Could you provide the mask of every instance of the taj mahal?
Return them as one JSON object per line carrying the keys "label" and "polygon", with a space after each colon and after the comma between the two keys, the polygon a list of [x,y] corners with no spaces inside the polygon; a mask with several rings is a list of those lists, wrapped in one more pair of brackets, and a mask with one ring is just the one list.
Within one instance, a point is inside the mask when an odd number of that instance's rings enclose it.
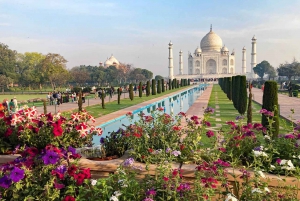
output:
{"label": "taj mahal", "polygon": [[[174,76],[173,65],[173,52],[172,47],[173,45],[171,41],[168,48],[169,50],[169,78],[171,79],[175,78],[179,79],[184,78],[212,78],[227,77],[231,76],[236,75],[235,56],[235,51],[233,50],[230,52],[228,48],[223,44],[222,38],[213,31],[211,26],[209,31],[202,39],[200,43],[200,48],[198,46],[193,53],[188,53],[188,66],[186,72],[184,72],[183,65],[183,53],[180,49],[179,56],[179,74]],[[252,39],[251,67],[251,72],[247,73],[246,70],[246,50],[245,46],[242,50],[242,70],[240,74],[246,75],[248,79],[249,78],[256,78],[252,68],[256,66],[256,38],[255,35]]]}

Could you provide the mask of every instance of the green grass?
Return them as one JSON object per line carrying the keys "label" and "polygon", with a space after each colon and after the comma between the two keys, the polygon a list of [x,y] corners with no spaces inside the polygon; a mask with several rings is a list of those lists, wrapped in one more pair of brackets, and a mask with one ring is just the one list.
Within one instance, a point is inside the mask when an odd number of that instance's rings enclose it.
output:
{"label": "green grass", "polygon": [[[212,91],[208,105],[208,107],[211,107],[215,109],[214,115],[213,113],[208,120],[211,124],[210,130],[219,131],[221,128],[223,132],[226,132],[230,130],[230,128],[226,123],[226,122],[231,121],[235,121],[235,118],[240,115],[233,105],[233,102],[228,99],[226,95],[221,89],[219,85],[214,85]],[[254,102],[252,102],[252,117],[253,123],[258,122],[256,123],[261,123],[261,115],[259,112],[262,106]],[[288,121],[282,118],[279,118],[280,126],[280,131],[279,131],[281,134],[290,132],[292,127],[292,124]],[[205,147],[211,147],[212,145],[212,139],[207,138],[207,136],[203,136],[202,139],[202,143],[203,143]],[[246,124],[247,120],[246,115],[245,113],[245,118],[243,119],[243,123]],[[220,109],[216,109],[216,105],[218,105]],[[220,126],[222,127],[217,127],[218,124],[222,125]],[[217,121],[219,119],[222,121]],[[221,114],[218,116],[216,115]]]}
{"label": "green grass", "polygon": [[[96,118],[97,118],[104,115],[109,114],[122,109],[138,104],[142,103],[146,101],[160,97],[165,95],[168,94],[190,87],[191,86],[185,86],[187,87],[182,87],[177,89],[169,90],[162,93],[161,94],[151,95],[147,97],[143,94],[143,97],[139,98],[141,97],[135,96],[132,102],[129,98],[121,99],[120,101],[120,105],[117,104],[117,101],[107,102],[105,104],[105,109],[102,109],[101,103],[99,104],[85,107],[83,108],[87,111]],[[73,110],[76,111],[78,110]]]}

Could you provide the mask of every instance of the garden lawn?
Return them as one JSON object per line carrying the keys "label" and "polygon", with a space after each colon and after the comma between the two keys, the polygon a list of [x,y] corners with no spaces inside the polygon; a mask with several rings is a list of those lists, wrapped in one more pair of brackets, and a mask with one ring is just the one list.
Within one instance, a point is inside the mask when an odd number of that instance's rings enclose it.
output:
{"label": "garden lawn", "polygon": [[[117,99],[116,101],[108,102],[105,103],[105,109],[102,109],[101,102],[100,103],[100,104],[84,107],[85,110],[89,112],[89,114],[90,114],[96,118],[125,108],[138,104],[142,103],[149,100],[153,99],[178,91],[179,91],[187,88],[191,86],[187,86],[185,87],[181,87],[176,89],[170,90],[168,90],[159,94],[153,95],[149,95],[147,98],[145,94],[141,98],[137,96],[134,97],[133,101],[132,101],[128,98],[122,99],[121,98],[119,106],[117,103]],[[77,110],[74,110],[74,112],[77,112]],[[121,97],[123,95],[122,93]]]}
{"label": "garden lawn", "polygon": [[40,98],[45,99],[47,98],[47,94],[26,94],[28,95],[22,94],[18,94],[14,95],[12,94],[8,95],[4,94],[6,95],[0,95],[0,102],[2,102],[4,98],[5,99],[9,100],[9,101],[15,97],[16,97],[18,101],[23,101],[27,100]]}
{"label": "garden lawn", "polygon": [[[226,94],[222,90],[220,86],[215,84],[213,87],[209,102],[207,106],[215,109],[214,115],[213,113],[208,120],[211,124],[211,127],[207,129],[214,131],[216,134],[221,128],[223,132],[228,132],[231,128],[225,123],[229,121],[239,122],[235,120],[237,116],[241,116],[240,115],[233,105],[233,102],[228,99]],[[252,101],[252,123],[261,123],[261,115],[259,112],[262,106]],[[287,133],[292,130],[292,126],[289,122],[282,118],[279,118],[280,125],[280,129],[279,133]],[[212,141],[216,139],[209,138],[206,136],[202,136],[202,142],[206,148],[213,144]],[[242,121],[245,125],[247,121],[247,110],[244,116],[245,117]]]}

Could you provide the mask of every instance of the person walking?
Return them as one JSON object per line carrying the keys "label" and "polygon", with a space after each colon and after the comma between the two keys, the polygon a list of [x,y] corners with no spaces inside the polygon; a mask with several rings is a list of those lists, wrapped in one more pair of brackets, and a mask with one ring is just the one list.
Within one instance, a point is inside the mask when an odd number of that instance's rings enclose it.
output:
{"label": "person walking", "polygon": [[16,97],[14,97],[13,102],[14,102],[15,110],[16,111],[18,111],[19,107],[18,106],[18,101],[17,101]]}
{"label": "person walking", "polygon": [[8,105],[10,114],[13,113],[15,113],[16,110],[14,102],[14,98],[13,100],[12,98]]}

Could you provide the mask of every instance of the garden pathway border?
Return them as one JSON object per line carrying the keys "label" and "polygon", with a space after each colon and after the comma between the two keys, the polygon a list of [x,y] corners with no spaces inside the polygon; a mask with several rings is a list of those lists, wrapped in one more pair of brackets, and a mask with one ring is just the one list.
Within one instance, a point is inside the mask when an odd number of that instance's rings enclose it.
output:
{"label": "garden pathway border", "polygon": [[[280,115],[281,117],[290,121],[291,119],[291,114],[292,116],[292,121],[295,123],[300,120],[300,98],[294,97],[290,97],[282,94],[278,94],[278,100],[280,112]],[[253,97],[253,101],[261,105],[262,105],[263,95],[263,91],[260,89],[256,88],[252,88]],[[292,114],[291,109],[294,109],[294,114]]]}

